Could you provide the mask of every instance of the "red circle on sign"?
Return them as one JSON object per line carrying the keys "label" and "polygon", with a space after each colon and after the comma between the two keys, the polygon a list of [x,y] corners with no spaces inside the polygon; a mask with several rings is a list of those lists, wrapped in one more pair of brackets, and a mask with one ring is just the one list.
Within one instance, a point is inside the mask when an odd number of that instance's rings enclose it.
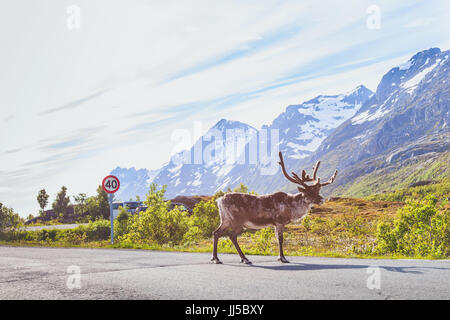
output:
{"label": "red circle on sign", "polygon": [[118,191],[120,187],[120,182],[118,178],[112,175],[108,175],[110,176],[105,177],[102,182],[102,187],[105,192],[110,193],[114,193]]}

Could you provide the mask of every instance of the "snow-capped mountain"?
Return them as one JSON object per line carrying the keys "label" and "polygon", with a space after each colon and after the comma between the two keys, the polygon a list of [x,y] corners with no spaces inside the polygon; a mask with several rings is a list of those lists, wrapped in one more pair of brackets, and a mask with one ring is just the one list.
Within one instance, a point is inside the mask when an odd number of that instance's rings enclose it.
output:
{"label": "snow-capped mountain", "polygon": [[358,148],[352,148],[351,154],[343,159],[343,163],[349,163],[357,161],[362,158],[384,151],[392,147],[417,138],[431,131],[448,128],[449,121],[449,100],[450,96],[448,78],[449,59],[450,51],[442,52],[437,48],[432,48],[418,53],[405,63],[392,69],[384,75],[374,96],[366,102],[354,116],[342,125],[331,135],[326,139],[318,150],[317,155],[324,154],[338,148],[344,144],[352,145]]}
{"label": "snow-capped mountain", "polygon": [[329,134],[332,130],[351,117],[358,111],[362,104],[368,100],[374,93],[362,85],[348,93],[339,95],[322,95],[298,105],[291,105],[287,107],[286,111],[281,114],[274,120],[270,126],[263,126],[263,129],[278,129],[280,138],[280,150],[291,158],[298,159],[304,158],[312,153]]}
{"label": "snow-capped mountain", "polygon": [[[262,150],[274,144],[278,144],[280,150],[284,152],[289,161],[305,157],[312,153],[328,135],[332,130],[355,114],[363,103],[369,99],[373,94],[369,89],[361,85],[348,93],[339,95],[322,95],[298,105],[291,105],[273,121],[271,125],[265,125],[259,130],[241,122],[222,119],[194,144],[191,149],[175,154],[166,165],[159,170],[152,180],[159,185],[167,185],[167,196],[210,194],[229,188],[234,188],[242,182],[251,186],[256,192],[265,189],[273,178],[273,174],[279,171],[276,162],[269,163],[268,157],[277,158],[277,151],[272,154],[267,150],[266,158]],[[121,175],[125,181],[129,181],[123,194],[138,194],[142,197],[148,189],[149,180],[145,170],[139,171],[123,171]],[[274,131],[279,140],[272,136]],[[141,176],[135,173],[141,172]],[[133,179],[137,180],[131,183]]]}
{"label": "snow-capped mountain", "polygon": [[169,163],[159,170],[153,181],[159,185],[167,185],[167,197],[173,197],[179,195],[192,195],[209,194],[226,187],[231,180],[230,171],[237,165],[246,161],[239,157],[245,153],[245,149],[252,138],[258,132],[255,128],[241,122],[222,119],[206,132],[203,136],[199,138],[191,149],[178,153],[171,157]]}
{"label": "snow-capped mountain", "polygon": [[124,168],[118,167],[111,171],[111,174],[116,176],[120,181],[120,187],[119,191],[115,195],[115,199],[122,201],[129,201],[130,199],[135,200],[137,195],[143,200],[145,200],[145,196],[148,192],[150,183],[155,177],[158,174],[159,170],[154,170],[140,169],[136,170],[134,167],[130,168]]}
{"label": "snow-capped mountain", "polygon": [[[299,159],[308,155],[316,149],[332,130],[356,113],[363,103],[374,94],[362,84],[347,94],[335,95],[322,95],[298,105],[291,105],[269,125],[265,125],[258,131],[254,128],[238,122],[222,120],[211,129],[220,129],[222,135],[228,130],[238,127],[246,132],[245,148],[242,143],[238,154],[244,162],[234,161],[229,161],[212,165],[172,167],[172,171],[167,172],[161,171],[154,181],[159,184],[168,184],[168,196],[195,194],[212,194],[217,191],[236,187],[242,182],[258,192],[270,186],[270,182],[279,169],[276,161],[272,161],[272,167],[261,157],[261,149],[267,147],[276,142],[272,136],[274,130],[278,135],[278,142],[279,148],[289,159]],[[271,154],[267,151],[269,157],[277,161],[278,153]],[[208,148],[208,144],[203,147]]]}
{"label": "snow-capped mountain", "polygon": [[321,171],[324,176],[331,173],[334,168],[340,169],[339,178],[328,190],[332,190],[354,181],[358,178],[387,166],[393,165],[395,161],[404,161],[410,158],[429,153],[446,152],[450,150],[449,136],[450,110],[449,59],[450,51],[441,52],[437,47],[415,54],[410,60],[388,71],[383,77],[375,93],[358,111],[352,118],[344,122],[325,139],[317,150],[307,159],[294,164],[298,167],[310,167],[317,160],[322,160],[322,167]]}

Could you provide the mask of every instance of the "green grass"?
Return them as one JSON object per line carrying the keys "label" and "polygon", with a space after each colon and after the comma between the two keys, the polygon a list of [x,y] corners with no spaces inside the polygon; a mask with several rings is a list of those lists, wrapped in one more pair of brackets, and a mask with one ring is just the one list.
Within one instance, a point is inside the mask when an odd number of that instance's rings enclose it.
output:
{"label": "green grass", "polygon": [[[340,187],[333,191],[332,196],[353,197],[368,197],[375,194],[379,194],[385,192],[393,192],[397,190],[407,189],[412,184],[421,181],[433,181],[439,184],[445,184],[436,188],[442,187],[446,189],[447,194],[450,181],[450,153],[447,152],[435,158],[419,160],[400,167],[387,167],[359,177],[352,182]],[[430,190],[432,193],[433,186]]]}
{"label": "green grass", "polygon": [[367,200],[396,201],[401,201],[403,202],[407,199],[424,199],[427,194],[435,194],[438,198],[443,198],[447,197],[450,193],[450,178],[446,178],[445,180],[439,183],[434,183],[427,185],[423,186],[411,187],[384,193],[376,194],[366,197]]}

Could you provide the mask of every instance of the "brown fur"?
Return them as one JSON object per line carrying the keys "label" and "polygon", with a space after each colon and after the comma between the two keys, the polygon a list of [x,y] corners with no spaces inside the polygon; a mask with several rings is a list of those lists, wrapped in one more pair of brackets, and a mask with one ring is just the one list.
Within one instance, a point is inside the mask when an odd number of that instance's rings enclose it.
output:
{"label": "brown fur", "polygon": [[217,256],[217,241],[226,229],[231,230],[231,239],[241,257],[241,262],[250,263],[242,252],[237,243],[237,236],[241,233],[243,229],[259,229],[267,227],[276,227],[277,235],[279,241],[280,255],[279,260],[283,262],[287,262],[282,251],[282,233],[285,225],[293,221],[297,221],[306,215],[313,203],[309,198],[300,193],[293,195],[282,192],[278,192],[273,194],[257,196],[249,194],[237,193],[229,193],[218,199],[218,204],[221,223],[218,229],[214,231],[214,248],[212,260],[217,263],[221,263]]}
{"label": "brown fur", "polygon": [[[238,244],[237,237],[244,228],[249,229],[259,229],[271,226],[275,228],[279,246],[279,260],[282,262],[288,262],[284,256],[283,251],[283,234],[284,226],[290,222],[297,221],[306,216],[312,205],[323,203],[323,198],[319,195],[321,187],[333,183],[337,173],[337,169],[329,181],[321,184],[320,178],[315,177],[321,161],[317,162],[313,170],[313,174],[312,178],[303,170],[300,178],[297,174],[293,173],[289,176],[285,168],[283,158],[280,151],[280,164],[283,174],[288,180],[301,186],[302,187],[298,187],[299,193],[294,195],[281,192],[261,196],[239,193],[230,193],[225,195],[217,200],[221,222],[219,227],[213,233],[214,240],[213,249],[213,256],[211,260],[217,263],[221,263],[217,256],[217,248],[218,240],[225,230],[230,229],[231,233],[230,238],[237,250],[241,258],[241,262],[250,263],[243,253]],[[315,182],[310,186],[305,182]]]}

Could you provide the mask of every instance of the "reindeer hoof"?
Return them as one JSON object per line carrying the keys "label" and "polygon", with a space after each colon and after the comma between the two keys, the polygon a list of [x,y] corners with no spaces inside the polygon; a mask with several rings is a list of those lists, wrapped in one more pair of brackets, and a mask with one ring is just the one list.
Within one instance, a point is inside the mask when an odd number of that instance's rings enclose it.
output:
{"label": "reindeer hoof", "polygon": [[243,259],[241,259],[241,263],[250,264],[248,265],[252,264],[252,262],[245,258]]}
{"label": "reindeer hoof", "polygon": [[217,257],[213,257],[212,259],[211,257],[211,261],[216,264],[222,264],[222,263]]}
{"label": "reindeer hoof", "polygon": [[289,263],[289,262],[284,256],[282,257],[278,257],[278,259],[277,260],[283,263]]}

